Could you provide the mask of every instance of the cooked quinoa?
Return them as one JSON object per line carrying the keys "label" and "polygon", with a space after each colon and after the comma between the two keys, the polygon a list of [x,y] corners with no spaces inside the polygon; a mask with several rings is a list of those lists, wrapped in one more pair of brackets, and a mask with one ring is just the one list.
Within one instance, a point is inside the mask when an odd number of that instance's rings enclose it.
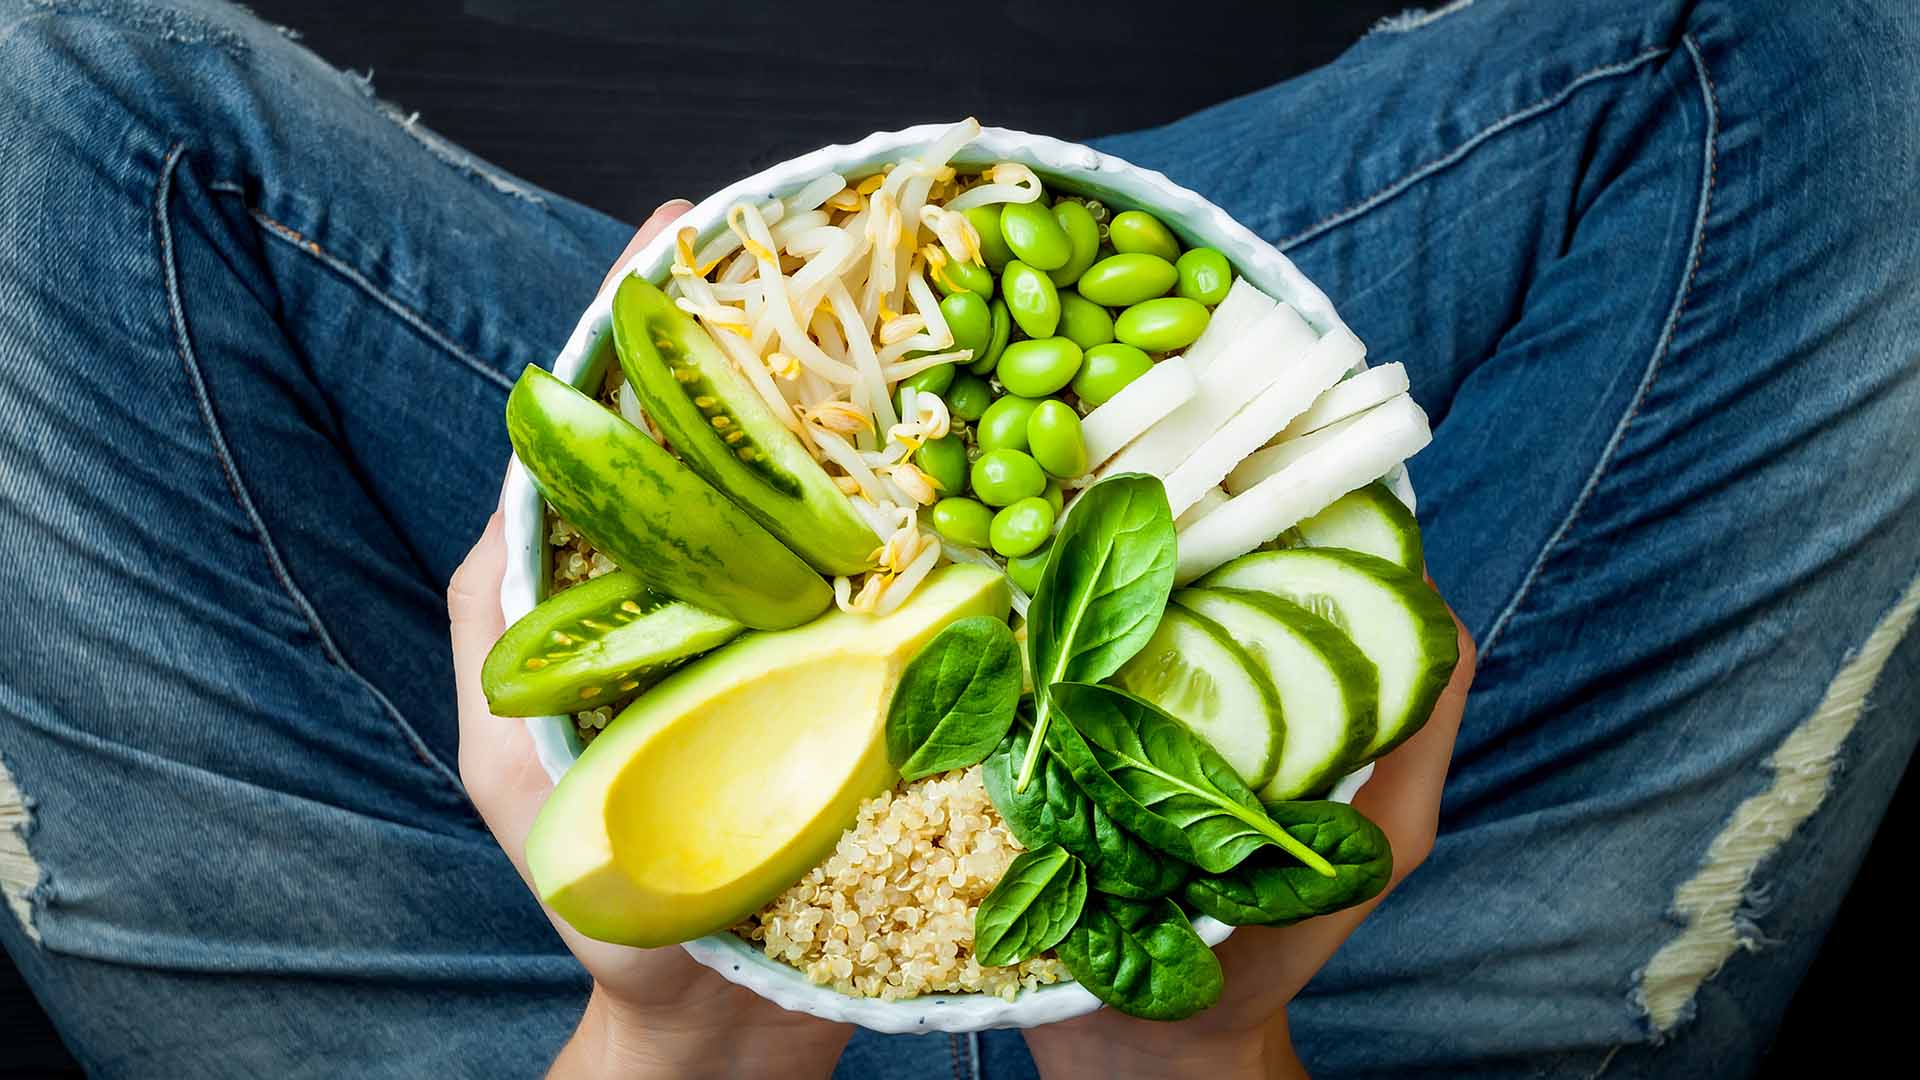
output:
{"label": "cooked quinoa", "polygon": [[[555,595],[571,587],[618,569],[612,560],[598,551],[569,523],[557,515],[549,505],[545,512],[552,567],[547,596]],[[583,743],[590,741],[625,707],[629,697],[573,714],[575,728]]]}
{"label": "cooked quinoa", "polygon": [[1010,967],[983,967],[972,954],[975,910],[1022,848],[989,801],[978,765],[906,783],[862,803],[855,824],[843,834],[834,853],[734,932],[762,946],[769,955],[802,971],[812,981],[850,995],[895,1000],[928,993],[981,992],[1011,999],[1020,991],[1068,978],[1063,965],[1049,954]]}

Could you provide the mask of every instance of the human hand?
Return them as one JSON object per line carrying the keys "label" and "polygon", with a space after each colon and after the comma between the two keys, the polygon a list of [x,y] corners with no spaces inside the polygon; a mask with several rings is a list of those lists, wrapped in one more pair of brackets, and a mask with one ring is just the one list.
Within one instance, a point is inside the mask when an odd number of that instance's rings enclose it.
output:
{"label": "human hand", "polygon": [[[556,1076],[826,1076],[851,1033],[851,1028],[787,1012],[697,964],[681,948],[635,949],[586,938],[549,911],[548,916],[565,943],[594,979],[593,991],[580,1026],[553,1066]],[[528,831],[552,787],[521,721],[491,716],[481,687],[480,672],[486,654],[505,628],[500,605],[500,584],[506,558],[503,516],[497,508],[475,546],[452,578],[447,595],[460,724],[459,767],[470,798],[521,877],[532,886],[524,851]],[[678,202],[665,205],[653,214],[619,258],[616,267],[688,208]]]}
{"label": "human hand", "polygon": [[1108,1008],[1075,1020],[1026,1031],[1026,1040],[1044,1077],[1097,1077],[1114,1080],[1130,1077],[1305,1077],[1307,1072],[1293,1051],[1284,1009],[1394,887],[1427,858],[1435,840],[1442,789],[1476,664],[1475,644],[1456,617],[1460,661],[1424,729],[1377,763],[1373,774],[1352,803],[1388,835],[1394,858],[1393,876],[1379,897],[1361,905],[1284,928],[1242,927],[1216,949],[1226,977],[1226,993],[1216,1006],[1177,1024],[1140,1020]]}

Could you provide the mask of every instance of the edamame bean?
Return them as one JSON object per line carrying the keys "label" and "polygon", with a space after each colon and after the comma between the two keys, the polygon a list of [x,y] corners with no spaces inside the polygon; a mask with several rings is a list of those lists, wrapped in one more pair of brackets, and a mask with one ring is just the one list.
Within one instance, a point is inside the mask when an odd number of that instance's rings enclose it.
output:
{"label": "edamame bean", "polygon": [[1001,353],[1010,339],[1012,322],[1008,308],[1002,299],[995,299],[990,303],[991,317],[991,335],[985,356],[977,357],[969,366],[969,371],[977,375],[985,375],[993,370]]}
{"label": "edamame bean", "polygon": [[900,381],[896,386],[896,405],[902,405],[904,401],[904,391],[910,387],[917,393],[930,393],[938,395],[946,391],[953,381],[956,371],[957,365],[953,363],[943,363],[916,373]]}
{"label": "edamame bean", "polygon": [[1009,392],[1025,397],[1038,398],[1051,394],[1069,384],[1081,365],[1083,353],[1080,347],[1065,337],[1047,337],[1014,342],[1006,348],[996,369],[997,378]]}
{"label": "edamame bean", "polygon": [[999,449],[1025,450],[1028,446],[1027,421],[1039,402],[1031,399],[1008,394],[993,402],[985,411],[976,427],[976,440],[984,452]]}
{"label": "edamame bean", "polygon": [[1018,450],[1001,448],[987,451],[973,462],[970,477],[975,495],[989,506],[1003,507],[1027,498],[1040,496],[1044,491],[1046,480],[1043,470],[1030,455]]}
{"label": "edamame bean", "polygon": [[1052,270],[1066,265],[1073,253],[1073,244],[1050,208],[1036,201],[1025,203],[1007,203],[1002,208],[1000,218],[1001,235],[1017,259],[1039,270]]}
{"label": "edamame bean", "polygon": [[1208,324],[1209,314],[1206,308],[1197,301],[1181,297],[1164,297],[1133,304],[1119,315],[1115,324],[1115,335],[1121,341],[1152,352],[1164,352],[1184,348],[1198,338]]}
{"label": "edamame bean", "polygon": [[1177,273],[1172,263],[1156,255],[1135,252],[1114,255],[1094,263],[1075,284],[1081,295],[1092,302],[1112,307],[1123,307],[1164,295],[1177,281]]}
{"label": "edamame bean", "polygon": [[931,274],[934,285],[944,294],[950,295],[965,291],[976,293],[984,299],[990,299],[994,291],[994,274],[988,267],[965,261],[950,260]]}
{"label": "edamame bean", "polygon": [[1152,368],[1152,360],[1143,350],[1117,341],[1086,349],[1081,367],[1071,384],[1074,393],[1087,405],[1095,407],[1104,404],[1133,381]]}
{"label": "edamame bean", "polygon": [[[1030,596],[1037,592],[1053,544],[1050,540],[1027,554],[1010,558],[1007,567],[1008,575],[1015,585]],[[1057,519],[1058,508],[1054,512]]]}
{"label": "edamame bean", "polygon": [[1063,200],[1053,205],[1052,214],[1071,244],[1071,254],[1066,263],[1048,273],[1055,286],[1062,288],[1072,285],[1097,258],[1100,244],[1099,226],[1084,204]]}
{"label": "edamame bean", "polygon": [[914,453],[915,464],[932,479],[941,495],[956,496],[966,491],[969,469],[965,445],[958,435],[951,433],[940,438],[929,440]]}
{"label": "edamame bean", "polygon": [[957,496],[940,499],[932,507],[932,521],[934,529],[943,537],[961,546],[984,549],[990,546],[993,511],[975,499]]}
{"label": "edamame bean", "polygon": [[1055,334],[1060,316],[1060,304],[1057,289],[1043,271],[1016,259],[1007,265],[1002,277],[1002,296],[1015,323],[1031,338],[1045,338]]}
{"label": "edamame bean", "polygon": [[1030,453],[1043,470],[1055,477],[1069,479],[1083,474],[1087,468],[1087,457],[1080,419],[1071,407],[1060,401],[1050,399],[1040,403],[1029,418],[1027,427]]}
{"label": "edamame bean", "polygon": [[1016,501],[1001,510],[993,518],[990,527],[990,540],[995,551],[1004,556],[1013,557],[1029,554],[1047,541],[1052,528],[1055,512],[1042,498],[1030,497]]}
{"label": "edamame bean", "polygon": [[1199,247],[1190,250],[1181,255],[1175,264],[1178,277],[1177,294],[1209,306],[1218,305],[1228,295],[1233,275],[1231,266],[1224,254],[1215,248]]}
{"label": "edamame bean", "polygon": [[988,300],[980,294],[972,291],[962,291],[946,296],[938,306],[954,338],[954,348],[970,349],[975,358],[983,356],[991,341],[992,329],[991,309]]}
{"label": "edamame bean", "polygon": [[1115,215],[1109,225],[1109,241],[1118,253],[1143,253],[1157,256],[1171,263],[1178,259],[1180,252],[1179,243],[1170,230],[1156,218],[1144,211],[1131,210]]}
{"label": "edamame bean", "polygon": [[1112,316],[1102,307],[1069,290],[1060,293],[1061,315],[1059,333],[1085,350],[1114,340]]}
{"label": "edamame bean", "polygon": [[993,403],[993,395],[986,381],[971,374],[959,374],[944,395],[951,418],[969,422],[979,421],[988,407]]}
{"label": "edamame bean", "polygon": [[1057,517],[1062,511],[1064,499],[1063,490],[1059,480],[1050,478],[1043,492],[1042,496],[1054,511]]}
{"label": "edamame bean", "polygon": [[962,213],[974,227],[979,236],[982,255],[990,270],[998,271],[1014,258],[1012,251],[1007,245],[1001,230],[1001,204],[991,204],[970,208]]}

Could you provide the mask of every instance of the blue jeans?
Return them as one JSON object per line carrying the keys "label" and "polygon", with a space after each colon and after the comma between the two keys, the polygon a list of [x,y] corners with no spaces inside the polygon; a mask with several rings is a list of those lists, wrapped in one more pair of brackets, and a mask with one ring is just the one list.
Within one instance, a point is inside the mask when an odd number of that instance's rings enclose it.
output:
{"label": "blue jeans", "polygon": [[[1301,1053],[1319,1077],[1737,1076],[1751,1069],[1818,946],[1920,734],[1920,635],[1902,636],[1920,601],[1920,124],[1920,30],[1909,2],[1481,2],[1382,28],[1323,70],[1104,147],[1196,188],[1288,252],[1333,298],[1379,360],[1404,360],[1438,435],[1413,465],[1432,574],[1480,642],[1481,664],[1432,857],[1361,930],[1290,1012]],[[537,1073],[571,1030],[588,988],[461,791],[441,589],[492,507],[507,449],[500,414],[513,371],[553,356],[631,227],[496,173],[248,15],[210,3],[0,1],[0,781],[24,826],[0,838],[9,904],[0,937],[83,1063],[104,1076],[489,1076]],[[841,1073],[861,1077],[1030,1074],[1017,1034],[854,1040]]]}

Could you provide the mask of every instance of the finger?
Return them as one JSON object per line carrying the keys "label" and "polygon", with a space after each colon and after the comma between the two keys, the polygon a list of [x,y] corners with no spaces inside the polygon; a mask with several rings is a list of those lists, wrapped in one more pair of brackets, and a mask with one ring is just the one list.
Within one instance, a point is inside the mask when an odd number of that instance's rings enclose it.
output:
{"label": "finger", "polygon": [[1455,615],[1460,659],[1427,724],[1411,739],[1375,764],[1375,773],[1354,797],[1353,805],[1384,830],[1394,851],[1394,873],[1386,889],[1365,903],[1285,928],[1244,927],[1218,949],[1225,965],[1264,971],[1278,1000],[1290,998],[1334,953],[1425,855],[1432,842],[1447,771],[1477,663],[1476,645]]}
{"label": "finger", "polygon": [[502,575],[506,564],[503,511],[496,508],[469,554],[450,579],[447,594],[450,639],[452,644],[457,697],[464,738],[469,718],[489,715],[480,685],[480,670],[487,653],[504,629],[504,620],[499,601]]}
{"label": "finger", "polygon": [[630,258],[651,241],[673,221],[691,209],[694,204],[684,199],[673,199],[657,208],[641,226],[617,258],[601,283],[600,289],[604,290]]}

